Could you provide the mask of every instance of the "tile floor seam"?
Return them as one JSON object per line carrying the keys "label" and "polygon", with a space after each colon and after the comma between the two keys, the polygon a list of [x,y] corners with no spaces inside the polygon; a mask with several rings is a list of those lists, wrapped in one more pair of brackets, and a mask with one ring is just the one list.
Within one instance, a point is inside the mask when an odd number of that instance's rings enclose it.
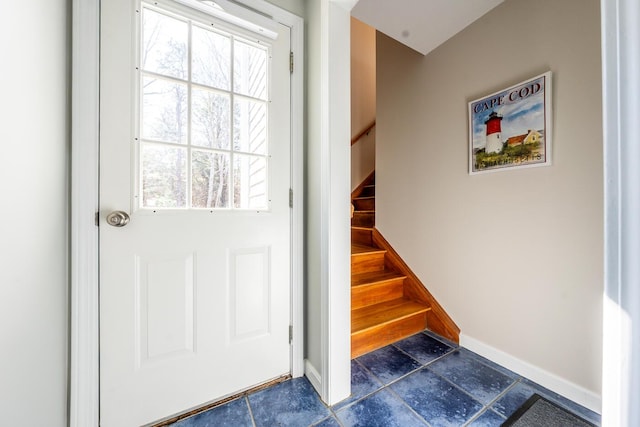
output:
{"label": "tile floor seam", "polygon": [[494,412],[497,415],[505,421],[506,421],[506,418],[502,417],[503,416],[490,408],[492,407],[486,407],[464,424],[460,427],[468,427],[473,423],[480,418],[486,413],[490,411]]}
{"label": "tile floor seam", "polygon": [[416,358],[406,351],[398,347],[394,344],[390,344],[392,346],[401,352],[405,354],[413,359],[424,367],[425,367],[445,357],[449,354],[456,351],[458,349],[448,346],[450,349],[443,354],[439,356],[436,357],[436,358],[425,363],[421,362],[421,361],[416,359]]}
{"label": "tile floor seam", "polygon": [[249,394],[245,394],[244,398],[245,400],[246,405],[247,405],[250,417],[252,424],[253,427],[257,427],[257,425],[254,417],[253,412],[249,399]]}
{"label": "tile floor seam", "polygon": [[[493,367],[479,361],[477,362],[482,364],[486,367],[504,376],[513,381],[507,388],[498,394],[499,396],[505,393],[513,387],[523,379],[523,377],[519,375],[514,373],[516,376],[515,378],[507,375],[499,370],[498,370]],[[456,351],[459,352],[459,349],[465,347],[460,347],[452,352],[448,353],[444,356],[455,354]],[[499,397],[495,397],[489,405],[493,404]],[[437,374],[437,372],[429,367],[431,371]],[[444,375],[440,374],[439,375],[444,378],[447,379]],[[474,397],[475,401],[478,399]],[[449,382],[453,383],[450,379]],[[459,385],[458,388],[462,388]],[[484,403],[479,401],[481,403],[484,405]],[[475,358],[472,360],[476,360]]]}
{"label": "tile floor seam", "polygon": [[[332,412],[331,414],[324,418],[320,420],[309,425],[308,427],[315,427],[332,418],[336,418]],[[327,407],[329,406],[327,405],[326,405]]]}
{"label": "tile floor seam", "polygon": [[396,346],[395,343],[390,345],[392,347],[404,354],[406,355],[422,366],[422,362],[418,360],[413,356],[402,349]]}
{"label": "tile floor seam", "polygon": [[[491,401],[491,402],[486,406],[491,407],[501,399],[510,391],[517,386],[517,384],[521,383],[520,379],[516,381],[508,387]],[[498,414],[501,415],[503,414]]]}
{"label": "tile floor seam", "polygon": [[345,427],[343,423],[340,419],[336,413],[334,416],[334,418],[340,427]]}
{"label": "tile floor seam", "polygon": [[476,402],[480,404],[484,407],[485,405],[482,401],[478,400],[478,398],[474,396],[469,392],[465,390],[460,386],[456,384],[451,380],[439,373],[428,367],[423,368],[428,369],[430,372],[446,381],[447,382],[460,391],[461,391]]}
{"label": "tile floor seam", "polygon": [[[327,406],[331,413],[331,416],[327,418],[329,418],[332,416],[338,423],[340,427],[344,427],[343,423],[342,423],[337,414],[337,411],[334,410],[332,406],[327,405]],[[346,405],[345,407],[339,409],[342,409],[351,405]]]}
{"label": "tile floor seam", "polygon": [[[366,367],[363,363],[358,363],[362,366],[375,377],[378,381],[382,383],[383,387],[389,386],[420,370],[428,367],[431,363],[424,365],[420,362],[411,357],[415,361],[421,366],[410,371],[395,379],[390,381],[388,384],[385,384],[383,380]],[[455,350],[453,350],[440,357],[438,360],[442,359],[442,358],[455,352]],[[391,346],[396,347],[392,345]]]}
{"label": "tile floor seam", "polygon": [[[409,355],[408,356],[413,360],[417,361],[421,366],[393,380],[386,384],[362,363],[356,360],[361,366],[373,375],[378,380],[383,383],[383,388],[389,387],[393,385],[407,377],[423,369],[427,369],[432,373],[441,378],[482,406],[481,410],[473,416],[474,418],[485,410],[485,404],[477,398],[446,377],[430,368],[431,363],[426,364],[424,365]],[[437,360],[441,360],[458,352],[461,347],[456,348],[452,348],[452,350],[439,357]],[[345,406],[344,408],[348,407],[381,390],[381,388]],[[506,389],[510,389],[513,385],[520,381],[513,378],[507,377],[515,382]],[[486,367],[502,374],[501,372],[485,364],[482,365]],[[391,346],[397,349],[397,347],[392,344]],[[405,352],[399,349],[403,354],[407,352]],[[488,409],[490,405],[486,405]]]}
{"label": "tile floor seam", "polygon": [[[490,368],[506,376],[512,377],[501,370],[505,370],[516,376],[519,380],[522,376],[503,366],[489,360],[483,356],[468,349],[465,347],[461,346],[457,349],[463,349],[468,352],[475,356],[474,359],[485,366]],[[496,366],[501,368],[503,369],[496,369]]]}
{"label": "tile floor seam", "polygon": [[432,427],[430,423],[423,417],[419,414],[397,393],[392,388],[387,386],[389,392],[400,400],[403,404],[405,406],[421,420],[425,423],[427,427]]}
{"label": "tile floor seam", "polygon": [[484,405],[483,409],[478,413],[463,426],[469,425],[479,418],[488,411],[492,411],[502,418],[507,419],[503,415],[499,413],[492,408],[494,404],[508,393],[511,389],[515,387],[519,380],[508,386],[504,391],[499,394],[491,401],[488,404]]}
{"label": "tile floor seam", "polygon": [[452,341],[450,341],[443,337],[441,337],[432,332],[428,330],[424,330],[426,331],[419,332],[434,339],[452,348],[453,349],[457,349],[461,347],[459,343],[456,343]]}
{"label": "tile floor seam", "polygon": [[[368,393],[349,403],[343,406],[336,410],[335,411],[336,416],[337,418],[337,413],[343,410],[344,409],[348,408],[361,401],[367,398],[381,390],[386,387],[384,384],[382,386],[373,391]],[[334,411],[333,408],[330,410]]]}
{"label": "tile floor seam", "polygon": [[[418,363],[419,367],[416,368],[408,372],[397,378],[392,380],[387,384],[385,384],[384,380],[375,374],[362,363],[359,364],[364,367],[384,386],[390,385],[405,377],[410,374],[419,370],[423,368],[422,363],[409,356],[414,362]],[[393,344],[383,347],[384,348],[391,347],[398,350]],[[367,354],[369,354],[382,349],[379,349]],[[363,355],[359,357],[367,356]]]}

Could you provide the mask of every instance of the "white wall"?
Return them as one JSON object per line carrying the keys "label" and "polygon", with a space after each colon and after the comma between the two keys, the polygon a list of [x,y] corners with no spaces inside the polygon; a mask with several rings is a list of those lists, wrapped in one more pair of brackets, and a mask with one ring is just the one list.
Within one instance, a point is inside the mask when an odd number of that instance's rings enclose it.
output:
{"label": "white wall", "polygon": [[[466,336],[553,375],[597,398],[600,394],[603,269],[603,185],[601,81],[599,1],[595,0],[508,0],[425,57],[382,35],[378,39],[378,127],[376,160],[377,198],[376,224],[378,228],[442,304]],[[553,166],[471,176],[467,174],[468,125],[467,102],[550,69],[553,73]]]}
{"label": "white wall", "polygon": [[273,4],[296,15],[304,18],[306,13],[305,10],[305,0],[267,0],[268,2]]}
{"label": "white wall", "polygon": [[0,56],[3,62],[0,73],[3,88],[0,106],[0,137],[2,144],[0,175],[0,191],[3,211],[0,223],[0,331],[2,352],[0,368],[0,409],[3,425],[36,426],[67,426],[67,342],[68,316],[67,312],[68,154],[68,33],[68,3],[64,0],[35,0],[26,2],[13,2],[0,13]]}
{"label": "white wall", "polygon": [[307,18],[306,47],[306,67],[308,79],[306,99],[307,117],[306,135],[305,198],[306,276],[305,298],[306,302],[305,311],[305,357],[310,365],[320,374],[322,369],[322,345],[321,340],[322,332],[320,303],[321,299],[321,228],[320,224],[321,210],[321,115],[320,89],[321,11],[321,1],[308,1],[306,12]]}
{"label": "white wall", "polygon": [[640,99],[638,95],[640,91],[640,53],[637,48],[637,41],[640,37],[640,5],[637,0],[602,0],[603,86],[605,181],[605,279],[603,357],[603,400],[602,425],[628,427],[640,425],[640,408],[637,403],[640,392],[640,336],[637,332],[640,321],[640,271],[638,263],[640,254],[640,149],[636,135],[640,134]]}
{"label": "white wall", "polygon": [[325,402],[332,405],[350,394],[350,257],[349,181],[350,159],[349,143],[350,129],[349,111],[350,107],[349,54],[350,9],[354,5],[348,0],[321,0],[307,2],[307,72],[308,76],[307,111],[306,194],[306,256],[307,260],[306,315],[306,342],[307,374]]}
{"label": "white wall", "polygon": [[[368,127],[376,118],[376,29],[352,17],[351,24],[351,138],[355,137]],[[355,189],[375,168],[375,127],[369,135],[365,135],[351,147],[351,190]]]}

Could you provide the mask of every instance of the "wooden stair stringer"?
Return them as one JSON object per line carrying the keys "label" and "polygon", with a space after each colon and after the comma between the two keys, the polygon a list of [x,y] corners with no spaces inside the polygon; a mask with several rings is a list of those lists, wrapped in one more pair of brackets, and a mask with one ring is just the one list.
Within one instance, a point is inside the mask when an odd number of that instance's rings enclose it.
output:
{"label": "wooden stair stringer", "polygon": [[458,344],[459,340],[460,329],[437,301],[389,243],[382,235],[377,228],[374,228],[372,234],[373,246],[386,250],[385,259],[386,267],[391,270],[395,270],[406,277],[404,284],[404,296],[415,301],[421,302],[431,307],[427,314],[427,325],[428,329]]}

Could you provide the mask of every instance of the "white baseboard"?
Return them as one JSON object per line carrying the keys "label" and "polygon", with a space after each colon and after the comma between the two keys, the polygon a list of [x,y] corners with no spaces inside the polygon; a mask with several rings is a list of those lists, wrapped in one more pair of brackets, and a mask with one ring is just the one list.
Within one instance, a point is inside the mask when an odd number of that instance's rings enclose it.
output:
{"label": "white baseboard", "polygon": [[602,398],[599,395],[567,380],[536,366],[524,361],[464,334],[460,334],[460,345],[510,370],[539,384],[544,387],[569,399],[599,414],[601,413]]}
{"label": "white baseboard", "polygon": [[318,394],[322,396],[322,382],[320,374],[318,372],[308,359],[304,359],[305,370],[305,374],[308,379]]}

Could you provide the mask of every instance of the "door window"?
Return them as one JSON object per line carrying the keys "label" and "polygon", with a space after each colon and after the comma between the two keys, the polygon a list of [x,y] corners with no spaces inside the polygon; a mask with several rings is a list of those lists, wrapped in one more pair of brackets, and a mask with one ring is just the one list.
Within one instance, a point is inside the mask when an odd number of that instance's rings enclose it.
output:
{"label": "door window", "polygon": [[233,210],[240,209],[263,210],[269,208],[269,165],[268,114],[270,45],[262,40],[254,40],[207,23],[175,15],[156,6],[142,3],[141,12],[139,74],[140,93],[139,118],[138,207],[150,209],[184,209]]}

